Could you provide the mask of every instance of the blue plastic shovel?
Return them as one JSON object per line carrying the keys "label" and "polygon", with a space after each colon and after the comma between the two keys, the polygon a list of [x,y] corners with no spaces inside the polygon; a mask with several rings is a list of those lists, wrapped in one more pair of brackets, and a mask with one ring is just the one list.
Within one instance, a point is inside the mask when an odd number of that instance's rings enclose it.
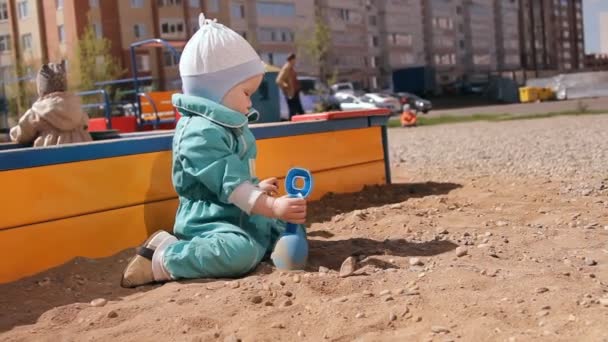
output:
{"label": "blue plastic shovel", "polygon": [[[278,269],[287,270],[301,270],[306,266],[308,255],[308,245],[305,233],[297,224],[287,223],[286,229],[277,242],[271,257],[274,264]],[[308,170],[300,168],[292,168],[286,176],[285,185],[288,196],[306,198],[311,193],[313,185],[312,175]],[[302,181],[303,185],[301,188],[297,186],[297,181]]]}

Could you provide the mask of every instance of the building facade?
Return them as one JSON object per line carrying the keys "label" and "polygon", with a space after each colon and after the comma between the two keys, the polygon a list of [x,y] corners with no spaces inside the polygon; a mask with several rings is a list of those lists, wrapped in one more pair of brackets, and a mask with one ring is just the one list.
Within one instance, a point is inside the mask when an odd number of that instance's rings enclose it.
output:
{"label": "building facade", "polygon": [[520,50],[522,67],[529,70],[554,70],[566,72],[585,68],[585,63],[582,5],[582,0],[520,0],[520,28]]}
{"label": "building facade", "polygon": [[[267,63],[281,66],[290,52],[298,52],[298,69],[301,74],[319,75],[319,64],[304,54],[303,42],[313,37],[315,18],[322,18],[331,32],[330,54],[327,67],[338,81],[352,81],[365,88],[380,89],[390,86],[392,70],[427,65],[435,70],[437,84],[441,86],[463,81],[475,81],[494,71],[508,71],[521,69],[567,71],[585,68],[583,33],[582,0],[252,0],[0,0],[0,75],[5,82],[17,75],[31,74],[34,70],[18,70],[17,60],[23,66],[36,69],[42,62],[73,58],[79,40],[87,27],[92,27],[96,35],[111,40],[111,54],[119,60],[126,71],[125,77],[130,77],[131,66],[129,46],[136,41],[155,37],[185,42],[198,28],[198,15],[202,11],[210,18],[216,18],[245,37]],[[153,77],[161,89],[178,87],[178,61],[165,50],[158,48],[139,48],[136,58],[140,75]]]}

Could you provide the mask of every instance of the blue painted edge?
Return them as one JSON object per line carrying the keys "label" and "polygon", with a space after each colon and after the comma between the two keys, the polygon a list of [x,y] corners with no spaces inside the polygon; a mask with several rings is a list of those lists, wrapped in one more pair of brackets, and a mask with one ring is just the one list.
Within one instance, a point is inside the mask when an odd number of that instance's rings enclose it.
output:
{"label": "blue painted edge", "polygon": [[[90,143],[34,148],[16,148],[23,145],[10,144],[0,147],[0,171],[4,171],[58,164],[123,156],[172,150],[173,131],[164,131],[160,133],[153,133],[142,135],[123,135],[117,139],[103,140]],[[336,131],[370,127],[372,123],[367,117],[339,120],[302,122],[253,127],[251,129],[257,140]],[[373,122],[377,124],[382,121]]]}

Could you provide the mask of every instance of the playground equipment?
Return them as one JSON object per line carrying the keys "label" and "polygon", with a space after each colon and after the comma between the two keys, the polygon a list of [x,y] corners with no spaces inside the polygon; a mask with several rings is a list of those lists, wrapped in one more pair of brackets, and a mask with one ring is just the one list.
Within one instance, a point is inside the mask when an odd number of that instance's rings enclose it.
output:
{"label": "playground equipment", "polygon": [[[173,94],[179,92],[178,90],[171,91],[145,92],[141,92],[140,86],[142,79],[149,80],[149,77],[140,77],[138,70],[136,49],[143,47],[152,48],[166,48],[171,54],[173,58],[179,60],[181,54],[176,48],[182,48],[187,43],[184,41],[169,41],[156,38],[135,42],[130,45],[130,51],[134,100],[132,104],[125,107],[131,110],[129,114],[124,116],[111,116],[103,118],[94,118],[90,120],[89,127],[89,131],[101,131],[115,128],[122,133],[163,129],[173,129],[180,116],[171,104],[171,98]],[[119,80],[117,81],[103,82],[103,86],[110,86],[115,84],[124,83],[131,80]],[[112,104],[108,102],[105,105],[111,108]]]}
{"label": "playground equipment", "polygon": [[[294,270],[303,269],[306,265],[308,254],[308,244],[305,233],[298,224],[288,223],[285,231],[276,243],[271,259],[277,268],[287,270]],[[286,193],[291,197],[307,198],[312,191],[313,183],[313,179],[311,174],[308,170],[300,168],[293,168],[288,172],[285,182]],[[302,181],[302,187],[297,186],[297,181]]]}

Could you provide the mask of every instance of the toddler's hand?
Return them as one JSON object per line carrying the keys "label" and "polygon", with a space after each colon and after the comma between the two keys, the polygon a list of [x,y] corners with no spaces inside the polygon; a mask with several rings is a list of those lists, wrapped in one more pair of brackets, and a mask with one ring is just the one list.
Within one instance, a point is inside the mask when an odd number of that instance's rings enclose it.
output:
{"label": "toddler's hand", "polygon": [[306,220],[307,210],[307,201],[303,198],[296,198],[285,196],[276,199],[272,204],[272,208],[273,216],[284,221],[297,224],[304,224]]}
{"label": "toddler's hand", "polygon": [[276,195],[278,191],[278,181],[277,179],[273,177],[274,178],[269,178],[264,180],[259,183],[258,187],[267,194],[273,196],[271,195]]}

